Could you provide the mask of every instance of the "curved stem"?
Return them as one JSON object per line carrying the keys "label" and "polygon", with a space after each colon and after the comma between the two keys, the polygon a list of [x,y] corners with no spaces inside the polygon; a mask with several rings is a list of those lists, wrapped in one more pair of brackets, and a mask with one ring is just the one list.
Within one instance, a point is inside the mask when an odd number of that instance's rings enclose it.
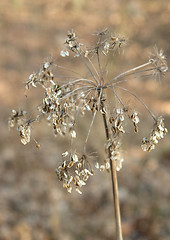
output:
{"label": "curved stem", "polygon": [[150,110],[142,100],[135,94],[127,89],[121,87],[115,86],[115,87],[127,92],[132,95],[139,101],[141,102],[146,109],[151,115],[155,122],[157,121],[156,117]]}
{"label": "curved stem", "polygon": [[80,82],[87,84],[89,84],[93,86],[96,86],[96,84],[91,80],[84,78],[80,78],[82,79],[76,79],[72,81],[69,81],[62,85],[62,87],[69,86],[67,85],[71,86],[75,85]]}
{"label": "curved stem", "polygon": [[[123,76],[118,78],[119,79],[126,77],[127,78],[126,79],[117,81],[111,83],[109,82],[103,86],[108,87],[113,86],[121,82],[130,80],[134,79],[139,78],[139,76],[136,75],[138,74],[151,71],[156,69],[154,68],[149,68],[151,69],[147,69],[139,71],[134,72],[124,75]],[[148,77],[153,75],[153,73],[148,73],[150,74],[144,74],[140,76],[140,78]],[[134,76],[130,79],[127,79],[128,76]]]}
{"label": "curved stem", "polygon": [[93,87],[89,86],[83,86],[85,87],[80,87],[72,90],[72,91],[69,92],[60,99],[63,100],[66,98],[71,96],[72,94],[72,96],[76,95],[78,91],[88,89],[86,90],[91,89],[93,89]]}

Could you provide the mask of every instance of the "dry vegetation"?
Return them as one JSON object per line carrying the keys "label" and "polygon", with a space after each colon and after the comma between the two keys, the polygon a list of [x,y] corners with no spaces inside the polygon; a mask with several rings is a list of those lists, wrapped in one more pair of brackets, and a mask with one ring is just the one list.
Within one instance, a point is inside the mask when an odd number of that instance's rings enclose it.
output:
{"label": "dry vegetation", "polygon": [[[28,1],[15,0],[0,2],[1,54],[0,79],[1,118],[0,131],[1,129],[0,148],[1,152],[0,167],[0,239],[4,240],[17,239],[29,240],[76,239],[111,239],[114,234],[113,223],[112,195],[110,177],[107,173],[96,173],[94,178],[90,180],[87,188],[85,187],[81,197],[76,193],[72,195],[67,194],[56,180],[55,175],[55,169],[62,153],[69,144],[65,139],[58,140],[53,138],[50,128],[46,128],[46,123],[42,122],[41,127],[35,129],[34,136],[41,144],[41,150],[36,150],[34,142],[24,148],[15,132],[8,132],[7,121],[10,110],[17,106],[31,108],[41,96],[35,90],[28,98],[24,96],[24,84],[31,72],[39,70],[42,60],[51,55],[56,56],[63,47],[62,43],[68,30],[74,29],[85,42],[91,44],[90,33],[108,26],[114,31],[125,35],[129,38],[128,46],[123,55],[116,58],[113,70],[116,74],[142,62],[148,57],[148,52],[152,51],[154,45],[164,49],[168,60],[170,55],[169,41],[170,35],[169,25],[170,19],[170,1],[113,1],[93,1],[42,1]],[[123,168],[119,174],[120,200],[122,215],[123,232],[127,239],[150,240],[168,240],[170,233],[170,212],[169,208],[170,202],[169,178],[170,158],[170,136],[166,137],[154,152],[147,154],[143,153],[139,147],[142,136],[146,135],[151,128],[152,122],[145,111],[139,107],[140,117],[142,121],[139,131],[140,138],[131,133],[124,140],[123,153],[126,158]],[[125,86],[134,90],[157,115],[163,115],[168,129],[170,129],[169,74],[159,83],[144,78],[134,79]],[[102,124],[97,121],[89,142],[90,147],[89,151],[94,152],[104,141],[104,132],[99,133],[98,130]],[[80,126],[82,135],[87,131],[90,121],[81,122]],[[133,98],[128,98],[127,105],[136,108],[136,103]],[[74,64],[74,69],[83,71],[77,63],[70,62],[70,67]],[[101,147],[99,153],[99,159],[104,157]]]}

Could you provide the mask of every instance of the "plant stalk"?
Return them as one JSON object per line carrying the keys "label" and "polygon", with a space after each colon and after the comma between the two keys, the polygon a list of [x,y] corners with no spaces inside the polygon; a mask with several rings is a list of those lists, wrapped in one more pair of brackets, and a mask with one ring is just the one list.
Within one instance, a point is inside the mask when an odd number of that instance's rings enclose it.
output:
{"label": "plant stalk", "polygon": [[[115,217],[116,231],[117,240],[123,240],[122,233],[121,219],[120,212],[119,200],[118,189],[117,173],[116,170],[116,162],[113,160],[111,160],[111,152],[109,147],[108,152],[109,150],[110,167],[111,171],[112,185],[113,194],[114,204]],[[104,127],[105,127],[106,139],[109,140],[110,136],[107,122],[106,115],[105,113],[101,114],[103,115]]]}

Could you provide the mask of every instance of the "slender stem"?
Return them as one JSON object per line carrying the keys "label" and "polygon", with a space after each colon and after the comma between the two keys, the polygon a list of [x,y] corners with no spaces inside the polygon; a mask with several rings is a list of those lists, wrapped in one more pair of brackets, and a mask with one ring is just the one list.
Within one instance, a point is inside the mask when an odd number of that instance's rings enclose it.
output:
{"label": "slender stem", "polygon": [[82,55],[80,54],[81,59],[84,64],[87,68],[89,72],[95,81],[98,86],[99,83],[95,75],[92,71],[87,63],[84,59]]}
{"label": "slender stem", "polygon": [[83,75],[82,75],[79,73],[75,71],[73,71],[73,70],[66,67],[63,67],[56,64],[54,64],[54,66],[62,69],[73,73],[83,78],[84,78]]}
{"label": "slender stem", "polygon": [[139,69],[147,66],[153,63],[150,61],[146,63],[136,67],[127,71],[120,74],[112,79],[111,80],[109,83],[111,83],[116,80],[119,79],[119,78],[124,76]]}
{"label": "slender stem", "polygon": [[99,74],[96,69],[90,58],[87,56],[87,58],[89,62],[92,66],[94,70],[95,71],[97,76],[99,77]]}
{"label": "slender stem", "polygon": [[[86,146],[90,133],[92,127],[96,116],[97,111],[95,108],[95,111],[94,111],[92,119],[88,132],[85,142],[84,147],[84,151],[85,153]],[[102,94],[102,88],[101,91],[98,92],[99,96],[97,103],[97,106],[100,101]],[[96,90],[95,97],[97,92],[98,91],[96,87]]]}
{"label": "slender stem", "polygon": [[[123,240],[122,233],[121,219],[120,212],[119,200],[118,189],[117,173],[116,170],[116,162],[113,160],[111,160],[111,152],[109,147],[109,155],[111,171],[112,182],[113,194],[114,204],[115,210],[114,208],[115,214],[116,228],[116,232],[117,240]],[[106,139],[109,140],[110,136],[107,122],[106,115],[105,113],[101,114],[103,115],[104,127],[105,127]]]}
{"label": "slender stem", "polygon": [[79,90],[83,90],[88,89],[86,90],[90,89],[94,89],[90,86],[85,86],[84,84],[84,87],[82,87],[76,88],[72,90],[62,97],[61,100],[62,100],[72,95],[72,96],[76,95]]}
{"label": "slender stem", "polygon": [[84,145],[83,150],[85,153],[87,143],[90,133],[91,130],[96,116],[97,110],[95,110],[93,114],[93,115],[90,125],[86,139]]}
{"label": "slender stem", "polygon": [[[124,75],[121,77],[120,78],[120,79],[124,77],[126,77],[126,79],[122,80],[115,82],[117,81],[110,83],[110,80],[106,85],[105,83],[105,87],[113,86],[120,82],[120,81],[124,81],[135,79],[140,77],[141,78],[148,77],[153,75],[153,73],[146,74],[140,75],[142,76],[137,76],[137,74],[138,74],[151,71],[154,70],[155,70],[155,68],[152,68],[143,70],[140,71],[132,72],[128,74]],[[127,78],[128,77],[131,76],[134,78],[128,79]],[[136,76],[133,76],[134,75]]]}
{"label": "slender stem", "polygon": [[114,94],[119,101],[123,107],[124,109],[125,107],[125,106],[120,98],[116,93],[113,88],[109,87],[108,87]]}
{"label": "slender stem", "polygon": [[138,99],[138,102],[139,100],[151,115],[155,122],[157,121],[156,117],[150,110],[142,100],[135,94],[129,90],[122,87],[114,86],[116,87],[131,94],[132,95],[137,99]]}
{"label": "slender stem", "polygon": [[92,80],[83,78],[81,79],[77,79],[70,82],[71,81],[69,81],[62,85],[62,87],[64,87],[70,85],[70,86],[75,85],[80,82],[93,85],[93,86],[97,86],[96,85]]}

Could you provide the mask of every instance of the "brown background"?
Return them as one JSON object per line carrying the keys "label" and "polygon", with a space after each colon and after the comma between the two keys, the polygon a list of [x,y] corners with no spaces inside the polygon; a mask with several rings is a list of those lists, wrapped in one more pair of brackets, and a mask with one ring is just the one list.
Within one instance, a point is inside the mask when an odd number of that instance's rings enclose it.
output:
{"label": "brown background", "polygon": [[[85,188],[82,197],[76,193],[67,194],[56,179],[55,172],[57,162],[67,143],[64,139],[54,139],[50,130],[44,122],[41,126],[35,126],[34,136],[41,144],[41,150],[37,150],[33,141],[24,147],[20,142],[18,135],[14,130],[8,131],[7,121],[12,108],[28,108],[36,102],[38,93],[25,97],[24,83],[32,72],[39,70],[41,64],[46,57],[57,55],[62,48],[67,31],[73,29],[77,32],[83,42],[90,44],[90,35],[97,30],[108,27],[114,32],[120,33],[128,37],[129,41],[123,57],[118,56],[114,69],[119,72],[146,61],[150,52],[155,44],[160,48],[163,48],[169,62],[170,56],[170,0],[119,0],[99,0],[95,1],[85,0],[35,0],[0,0],[0,122],[0,236],[0,240],[58,240],[62,239],[67,240],[80,239],[84,240],[99,239],[105,239],[110,240],[115,235],[110,177],[107,173],[96,173]],[[125,161],[123,168],[119,174],[120,199],[121,205],[123,232],[126,240],[168,240],[170,233],[170,177],[169,173],[170,167],[170,137],[169,133],[160,143],[156,150],[148,154],[141,151],[140,146],[141,138],[150,132],[152,121],[141,106],[136,105],[134,100],[130,100],[131,104],[140,111],[142,122],[138,136],[130,132],[124,140],[123,150]],[[138,80],[127,83],[129,87],[135,90],[137,95],[141,97],[157,116],[164,115],[166,126],[170,128],[170,84],[168,71],[166,77],[160,83],[150,79],[142,81]],[[104,140],[104,133],[100,132],[101,140],[95,141],[101,127],[99,122],[93,131],[89,142],[90,147],[95,150],[99,149],[99,156],[104,158],[104,152],[101,147]],[[82,128],[79,133],[84,133],[86,129]]]}

